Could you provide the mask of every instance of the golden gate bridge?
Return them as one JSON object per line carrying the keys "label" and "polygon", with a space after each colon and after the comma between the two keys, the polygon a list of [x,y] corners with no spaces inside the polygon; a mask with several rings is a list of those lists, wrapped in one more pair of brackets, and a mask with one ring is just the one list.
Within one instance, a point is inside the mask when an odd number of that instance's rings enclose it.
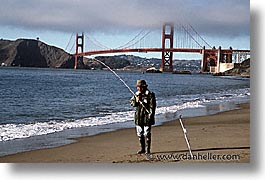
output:
{"label": "golden gate bridge", "polygon": [[[166,72],[173,72],[173,53],[192,53],[201,54],[201,72],[207,72],[218,73],[233,68],[235,63],[240,63],[244,60],[250,57],[250,50],[246,49],[234,49],[231,47],[228,49],[222,49],[220,45],[218,48],[210,45],[191,25],[185,25],[181,24],[175,25],[168,23],[169,24],[164,24],[162,28],[161,39],[153,37],[152,33],[158,35],[154,30],[142,30],[134,37],[123,45],[113,48],[108,47],[91,36],[88,36],[83,33],[76,33],[75,42],[70,51],[75,47],[74,58],[75,56],[75,61],[74,68],[77,69],[81,63],[83,65],[83,57],[86,56],[104,54],[123,53],[136,52],[140,53],[155,52],[161,52],[161,63],[160,70]],[[91,50],[85,51],[85,39]],[[73,36],[73,33],[66,48],[68,47]]]}

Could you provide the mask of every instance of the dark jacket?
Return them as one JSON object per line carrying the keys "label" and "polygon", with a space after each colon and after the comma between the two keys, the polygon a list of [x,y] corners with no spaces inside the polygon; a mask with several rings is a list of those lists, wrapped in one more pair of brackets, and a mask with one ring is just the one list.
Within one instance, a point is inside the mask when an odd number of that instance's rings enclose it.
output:
{"label": "dark jacket", "polygon": [[136,98],[137,97],[133,96],[130,101],[131,106],[136,107],[135,116],[135,124],[141,126],[150,126],[155,124],[155,116],[156,102],[155,93],[152,92],[147,89],[145,92],[145,93],[142,94],[138,92],[135,93],[136,96],[139,96],[142,103],[138,102],[136,102]]}

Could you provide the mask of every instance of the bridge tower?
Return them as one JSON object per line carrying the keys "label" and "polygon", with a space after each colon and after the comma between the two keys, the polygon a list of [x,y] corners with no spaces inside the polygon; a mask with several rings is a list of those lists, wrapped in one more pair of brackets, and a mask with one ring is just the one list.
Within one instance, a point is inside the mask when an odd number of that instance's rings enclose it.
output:
{"label": "bridge tower", "polygon": [[219,73],[220,69],[220,63],[227,63],[227,66],[229,66],[228,62],[229,63],[232,63],[232,58],[233,50],[231,46],[230,49],[221,49],[221,45],[217,50],[214,46],[212,49],[207,49],[206,51],[205,46],[204,46],[201,52],[202,56],[201,67],[201,72],[212,72]]}
{"label": "bridge tower", "polygon": [[81,35],[80,36],[77,32],[76,37],[76,47],[75,60],[74,69],[78,69],[77,68],[81,66],[79,65],[83,65],[83,56],[76,55],[79,53],[83,53],[84,51],[84,35],[83,31]]}
{"label": "bridge tower", "polygon": [[162,71],[168,72],[172,72],[173,70],[173,62],[172,64],[173,58],[173,52],[167,51],[167,49],[171,49],[173,48],[173,44],[174,38],[173,40],[174,30],[174,26],[171,24],[165,24],[164,26],[163,24],[162,41],[162,61],[160,69]]}
{"label": "bridge tower", "polygon": [[202,55],[201,68],[201,72],[209,72],[211,71],[210,67],[217,66],[218,56],[218,51],[215,47],[215,46],[211,49],[205,49],[205,45],[202,49],[201,53]]}

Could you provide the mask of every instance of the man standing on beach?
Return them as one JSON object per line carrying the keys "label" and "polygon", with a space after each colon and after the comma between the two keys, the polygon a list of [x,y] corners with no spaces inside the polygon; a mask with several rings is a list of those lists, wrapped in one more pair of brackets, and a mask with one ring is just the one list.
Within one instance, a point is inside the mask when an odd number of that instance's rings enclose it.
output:
{"label": "man standing on beach", "polygon": [[149,86],[147,85],[145,80],[137,80],[137,85],[136,83],[137,91],[134,96],[130,99],[131,106],[136,107],[135,118],[136,132],[140,142],[141,148],[137,153],[138,154],[144,154],[142,153],[150,154],[151,138],[151,126],[155,124],[155,117],[156,101],[155,94],[146,88]]}

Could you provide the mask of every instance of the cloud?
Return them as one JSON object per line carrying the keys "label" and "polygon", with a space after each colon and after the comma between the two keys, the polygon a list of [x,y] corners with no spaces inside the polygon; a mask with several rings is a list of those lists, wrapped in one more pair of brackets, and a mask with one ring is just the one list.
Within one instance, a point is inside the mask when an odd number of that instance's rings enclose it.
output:
{"label": "cloud", "polygon": [[161,28],[163,23],[168,22],[190,24],[194,27],[201,33],[205,35],[236,36],[244,35],[249,36],[250,10],[249,0],[185,0],[95,0],[91,0],[87,1],[83,0],[45,0],[41,1],[31,0],[2,0],[0,8],[0,24],[8,26],[21,27],[31,29],[55,30],[68,32],[93,31],[101,32],[112,31],[126,31],[143,28]]}

